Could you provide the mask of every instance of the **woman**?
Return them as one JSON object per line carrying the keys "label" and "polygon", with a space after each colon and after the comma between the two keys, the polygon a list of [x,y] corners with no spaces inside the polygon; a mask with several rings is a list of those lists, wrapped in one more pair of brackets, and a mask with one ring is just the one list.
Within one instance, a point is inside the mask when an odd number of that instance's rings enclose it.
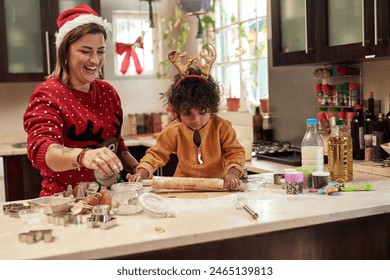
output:
{"label": "woman", "polygon": [[74,187],[81,182],[90,182],[96,180],[104,185],[110,185],[120,180],[120,173],[122,169],[129,171],[136,166],[137,162],[128,151],[121,136],[121,129],[123,118],[120,97],[112,86],[108,83],[99,79],[105,56],[105,44],[107,33],[111,28],[109,23],[101,17],[87,5],[83,4],[62,12],[57,21],[59,30],[56,34],[57,58],[55,69],[51,75],[34,90],[24,115],[24,128],[28,135],[27,141],[28,156],[34,166],[41,171],[43,178],[40,196],[48,196],[65,190],[70,185]]}

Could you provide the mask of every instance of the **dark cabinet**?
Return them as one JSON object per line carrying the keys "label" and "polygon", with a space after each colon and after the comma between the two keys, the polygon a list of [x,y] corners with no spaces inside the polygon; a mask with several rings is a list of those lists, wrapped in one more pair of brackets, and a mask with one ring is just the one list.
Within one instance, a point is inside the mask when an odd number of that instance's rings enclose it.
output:
{"label": "dark cabinet", "polygon": [[[390,57],[390,5],[388,0],[347,0],[343,1],[333,0],[294,0],[290,1],[284,0],[271,0],[273,66],[304,64],[330,64],[360,62],[370,59],[377,58]],[[303,12],[296,11],[298,6]],[[300,48],[296,48],[299,43]]]}
{"label": "dark cabinet", "polygon": [[59,13],[66,9],[77,5],[83,3],[89,4],[95,11],[100,12],[100,0],[75,0],[71,1],[65,0],[0,0],[0,53],[2,54],[0,58],[0,82],[21,82],[42,81],[54,68],[56,58],[55,37],[54,33],[58,30],[56,21]]}
{"label": "dark cabinet", "polygon": [[33,167],[27,156],[28,155],[18,155],[14,156],[7,156],[3,157],[4,163],[4,169],[5,189],[6,201],[13,201],[17,200],[30,199],[38,197],[40,192],[41,188],[42,177],[37,169]]}
{"label": "dark cabinet", "polygon": [[271,0],[272,39],[273,66],[287,65],[304,64],[316,63],[315,31],[315,19],[313,11],[315,10],[314,1],[298,0]]}

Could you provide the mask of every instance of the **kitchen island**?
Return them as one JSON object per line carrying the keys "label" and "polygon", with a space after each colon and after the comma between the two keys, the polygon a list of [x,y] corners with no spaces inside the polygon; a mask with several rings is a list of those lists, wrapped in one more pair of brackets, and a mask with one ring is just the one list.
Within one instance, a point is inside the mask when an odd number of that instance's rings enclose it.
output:
{"label": "kitchen island", "polygon": [[[244,192],[198,193],[172,193],[162,195],[168,205],[169,218],[159,218],[151,217],[145,212],[132,216],[116,216],[118,225],[109,229],[88,228],[86,224],[62,226],[55,226],[45,222],[41,225],[24,225],[21,219],[0,215],[0,259],[390,259],[390,185],[388,177],[355,172],[353,181],[348,185],[353,186],[371,183],[375,191],[341,192],[328,195],[306,192],[300,195],[287,195],[280,185],[273,185],[273,173],[267,173],[249,176],[248,190]],[[38,228],[43,229],[53,229],[54,242],[29,244],[19,242],[17,234]],[[236,209],[236,201],[239,196],[245,197],[249,206],[259,214],[258,219],[254,219],[242,209]],[[84,220],[90,215],[84,215]]]}

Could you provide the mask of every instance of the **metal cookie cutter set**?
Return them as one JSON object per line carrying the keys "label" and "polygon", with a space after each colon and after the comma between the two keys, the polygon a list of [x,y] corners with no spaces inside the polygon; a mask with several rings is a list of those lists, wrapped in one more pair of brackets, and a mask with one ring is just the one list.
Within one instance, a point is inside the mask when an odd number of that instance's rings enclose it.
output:
{"label": "metal cookie cutter set", "polygon": [[97,205],[92,208],[92,212],[91,217],[87,219],[87,224],[88,228],[95,228],[97,227],[101,229],[108,229],[112,227],[117,225],[117,219],[109,215],[110,206],[106,205]]}
{"label": "metal cookie cutter set", "polygon": [[24,233],[20,233],[19,236],[19,241],[23,243],[32,244],[42,240],[46,243],[48,243],[52,242],[53,238],[51,229],[47,229],[43,230],[34,230]]}

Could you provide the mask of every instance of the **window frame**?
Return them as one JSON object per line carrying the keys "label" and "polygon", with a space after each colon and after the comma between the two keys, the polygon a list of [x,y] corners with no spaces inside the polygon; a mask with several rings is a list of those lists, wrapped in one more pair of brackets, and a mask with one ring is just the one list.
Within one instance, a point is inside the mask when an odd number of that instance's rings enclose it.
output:
{"label": "window frame", "polygon": [[[240,98],[242,103],[247,101],[259,105],[261,99],[268,99],[269,95],[268,88],[268,75],[267,32],[267,0],[255,0],[255,8],[245,0],[216,0],[215,13],[216,24],[214,32],[215,43],[217,51],[217,60],[214,65],[214,74],[216,78],[220,83],[225,98],[232,97]],[[262,41],[264,47],[260,55],[254,51],[252,56],[247,53],[240,55],[240,49],[233,50],[235,47],[230,40],[236,36],[238,47],[243,47],[244,50],[250,50],[248,39],[248,30],[246,30],[246,37],[240,33],[245,25],[250,26],[250,22],[255,25],[255,47],[259,46],[259,40],[257,37],[259,33],[259,22],[262,21],[262,31],[264,31]],[[241,19],[243,7],[248,7],[257,13],[252,13],[252,17]],[[262,3],[265,10],[259,15],[258,8]],[[233,53],[237,51],[239,56],[233,58]],[[224,12],[224,5],[228,5],[226,14]],[[231,16],[226,16],[227,13],[233,14],[236,20]],[[235,78],[237,72],[239,72],[239,79]],[[263,71],[260,76],[260,66]],[[238,69],[233,74],[234,68]],[[249,10],[246,15],[251,14]],[[229,34],[229,30],[233,31]]]}
{"label": "window frame", "polygon": [[[146,40],[144,43],[144,50],[142,51],[143,55],[139,54],[140,50],[136,50],[140,61],[142,66],[144,65],[144,61],[147,56],[152,57],[153,70],[148,70],[143,67],[143,71],[141,75],[138,75],[135,71],[134,66],[134,62],[132,58],[130,60],[130,65],[128,71],[123,75],[120,71],[120,62],[118,60],[120,56],[116,53],[115,46],[116,41],[117,43],[118,31],[117,22],[118,18],[122,16],[124,17],[129,16],[129,20],[137,18],[140,19],[140,18],[147,24],[149,24],[149,11],[123,10],[114,10],[112,13],[112,29],[114,52],[113,62],[114,70],[114,77],[132,78],[141,77],[155,77],[159,70],[159,62],[162,56],[160,51],[161,47],[156,47],[156,44],[158,44],[158,27],[151,28],[149,27],[146,32],[150,32],[151,36],[148,47]],[[120,43],[132,44],[136,41],[136,37],[134,37],[126,42],[122,42]],[[154,13],[155,26],[158,26],[158,22],[156,22],[157,17]]]}

